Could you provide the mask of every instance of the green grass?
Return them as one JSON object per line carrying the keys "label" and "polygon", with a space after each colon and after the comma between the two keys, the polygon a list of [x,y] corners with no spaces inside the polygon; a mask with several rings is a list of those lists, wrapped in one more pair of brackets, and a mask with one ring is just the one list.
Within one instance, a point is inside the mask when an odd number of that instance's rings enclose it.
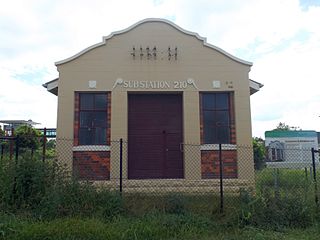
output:
{"label": "green grass", "polygon": [[277,179],[277,183],[281,188],[286,189],[299,188],[303,188],[306,186],[310,185],[313,179],[310,175],[310,170],[308,169],[306,174],[305,169],[274,169],[266,168],[264,169],[256,172],[257,186],[259,188],[265,186],[274,187],[275,185],[275,178]]}
{"label": "green grass", "polygon": [[128,194],[124,193],[121,197],[118,192],[111,192],[107,189],[98,189],[90,183],[79,182],[75,179],[66,177],[65,169],[59,166],[53,161],[42,162],[39,158],[30,159],[26,156],[20,156],[18,163],[5,159],[0,162],[0,240],[9,239],[90,239],[223,239],[319,239],[320,233],[320,212],[314,202],[314,185],[309,175],[306,176],[303,170],[280,170],[275,181],[275,170],[267,169],[257,172],[256,185],[256,191],[249,191],[243,190],[239,196],[224,194],[225,207],[222,215],[219,210],[220,199],[218,195],[211,194],[203,195],[193,195],[174,193],[157,195],[147,194]]}
{"label": "green grass", "polygon": [[50,221],[39,221],[27,219],[24,220],[6,216],[1,216],[0,229],[0,239],[21,240],[72,240],[82,240],[133,239],[200,239],[231,239],[247,239],[255,239],[259,240],[268,239],[319,239],[320,231],[320,226],[315,226],[305,229],[283,229],[281,232],[277,231],[265,230],[254,227],[248,227],[240,228],[236,226],[231,226],[221,225],[217,220],[191,215],[154,214],[150,214],[143,217],[120,217],[116,218],[111,221],[104,221],[100,219],[78,218],[67,218],[57,219]]}

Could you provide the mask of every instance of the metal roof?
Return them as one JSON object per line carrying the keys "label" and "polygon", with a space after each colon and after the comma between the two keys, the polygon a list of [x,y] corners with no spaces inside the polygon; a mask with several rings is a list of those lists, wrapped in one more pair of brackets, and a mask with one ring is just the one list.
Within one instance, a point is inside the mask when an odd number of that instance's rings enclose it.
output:
{"label": "metal roof", "polygon": [[293,131],[287,130],[289,131],[277,130],[273,130],[271,131],[266,131],[265,133],[265,137],[268,138],[284,138],[297,137],[295,138],[302,137],[317,137],[317,132],[312,130],[305,130]]}
{"label": "metal roof", "polygon": [[34,125],[41,124],[36,122],[35,122],[30,119],[28,120],[0,120],[0,123],[7,124],[25,124]]}

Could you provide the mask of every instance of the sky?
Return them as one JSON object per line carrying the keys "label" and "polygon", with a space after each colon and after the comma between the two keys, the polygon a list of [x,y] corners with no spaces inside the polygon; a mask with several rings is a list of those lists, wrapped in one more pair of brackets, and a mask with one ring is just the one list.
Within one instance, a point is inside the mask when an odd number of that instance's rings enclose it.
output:
{"label": "sky", "polygon": [[263,84],[262,90],[251,96],[251,108],[253,136],[264,138],[264,132],[275,128],[281,122],[306,130],[320,130],[320,0],[170,0],[12,0],[8,1],[0,0],[1,5],[0,12],[0,119],[30,119],[41,123],[40,127],[56,127],[57,107],[57,97],[47,91],[41,85],[59,76],[54,63],[69,57],[94,44],[101,42],[103,36],[107,36],[112,32],[124,29],[145,18],[165,18],[186,29],[207,38],[207,42],[220,48],[237,57],[254,63],[248,77]]}

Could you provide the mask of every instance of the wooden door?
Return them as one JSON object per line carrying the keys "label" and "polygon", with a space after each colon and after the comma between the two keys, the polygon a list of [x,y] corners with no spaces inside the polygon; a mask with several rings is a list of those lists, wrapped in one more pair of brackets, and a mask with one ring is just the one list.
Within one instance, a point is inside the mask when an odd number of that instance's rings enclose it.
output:
{"label": "wooden door", "polygon": [[182,95],[178,94],[129,94],[128,99],[128,178],[133,179],[175,178],[183,178],[183,155],[179,148],[182,141]]}

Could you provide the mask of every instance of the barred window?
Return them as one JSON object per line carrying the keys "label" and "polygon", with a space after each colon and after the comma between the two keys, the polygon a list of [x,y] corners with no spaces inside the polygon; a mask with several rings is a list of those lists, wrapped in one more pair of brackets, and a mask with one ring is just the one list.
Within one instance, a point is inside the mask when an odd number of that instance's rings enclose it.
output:
{"label": "barred window", "polygon": [[108,107],[107,100],[107,93],[79,93],[80,100],[79,115],[79,145],[103,145],[107,143],[107,111]]}
{"label": "barred window", "polygon": [[203,131],[203,137],[202,142],[205,144],[231,143],[231,116],[230,97],[230,93],[201,93],[201,108]]}

